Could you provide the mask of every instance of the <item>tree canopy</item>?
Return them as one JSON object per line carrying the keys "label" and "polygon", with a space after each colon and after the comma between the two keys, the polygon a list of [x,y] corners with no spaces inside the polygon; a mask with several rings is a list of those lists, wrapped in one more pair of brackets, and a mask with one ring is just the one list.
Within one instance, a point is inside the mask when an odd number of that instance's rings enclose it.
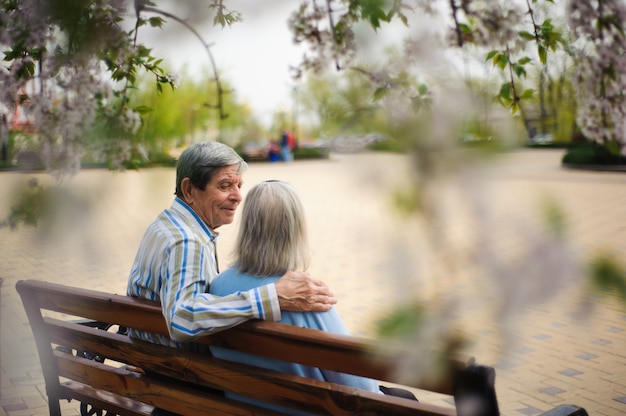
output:
{"label": "tree canopy", "polygon": [[[480,60],[489,63],[500,72],[501,85],[490,93],[498,103],[527,122],[528,103],[540,96],[541,111],[545,111],[545,97],[559,60],[569,59],[576,72],[572,82],[578,92],[576,126],[589,139],[601,143],[617,153],[626,153],[622,119],[624,114],[623,87],[625,66],[621,64],[624,47],[624,4],[611,0],[569,2],[553,0],[485,1],[327,0],[323,2],[304,1],[294,8],[288,23],[295,43],[307,46],[302,62],[292,70],[295,78],[332,71],[356,71],[369,86],[374,102],[383,107],[393,107],[390,123],[395,124],[412,117],[422,96],[419,89],[427,86],[432,102],[445,101],[445,95],[472,94],[471,83],[461,86],[463,75],[475,71]],[[158,29],[167,24],[179,24],[199,39],[213,65],[208,80],[213,84],[204,105],[215,110],[222,121],[229,116],[224,99],[228,91],[219,76],[218,65],[211,54],[211,47],[186,18],[160,8],[158,3],[147,0],[46,1],[30,0],[3,0],[0,4],[0,43],[3,47],[3,64],[0,69],[1,107],[9,126],[24,126],[36,133],[37,148],[49,169],[75,172],[86,149],[95,146],[116,149],[136,147],[143,116],[152,110],[133,94],[143,73],[151,75],[157,92],[176,87],[179,81],[177,76],[164,70],[166,64],[156,51],[138,41],[138,31]],[[397,53],[373,62],[363,58],[368,46],[361,39],[365,26],[374,34],[391,23],[406,25],[406,38],[397,42]],[[213,13],[213,24],[221,28],[245,23],[244,16],[223,0],[200,2]],[[531,69],[542,76],[535,86],[528,79]],[[441,23],[436,30],[426,24],[427,20]],[[465,70],[449,71],[463,61]]]}

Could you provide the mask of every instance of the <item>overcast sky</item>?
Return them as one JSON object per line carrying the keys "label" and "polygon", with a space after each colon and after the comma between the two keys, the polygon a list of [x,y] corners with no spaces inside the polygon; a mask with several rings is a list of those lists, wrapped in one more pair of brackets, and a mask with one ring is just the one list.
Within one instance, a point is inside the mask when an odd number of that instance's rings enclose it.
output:
{"label": "overcast sky", "polygon": [[[260,1],[230,0],[225,3],[232,9],[242,12],[244,21],[223,29],[213,26],[212,18],[206,1],[193,0],[184,2],[157,2],[157,5],[182,18],[187,18],[187,22],[197,30],[211,46],[211,51],[218,67],[221,79],[227,81],[234,87],[238,101],[248,103],[261,121],[268,126],[275,111],[282,108],[288,109],[291,105],[294,83],[289,74],[289,66],[297,64],[303,54],[293,43],[287,25],[287,20],[292,10],[298,6],[298,2],[282,0],[266,0]],[[153,55],[166,57],[166,65],[176,71],[181,71],[186,67],[187,73],[194,74],[193,68],[202,68],[206,70],[210,68],[210,60],[201,42],[182,25],[169,19],[163,29],[141,28],[142,39],[154,48]]]}

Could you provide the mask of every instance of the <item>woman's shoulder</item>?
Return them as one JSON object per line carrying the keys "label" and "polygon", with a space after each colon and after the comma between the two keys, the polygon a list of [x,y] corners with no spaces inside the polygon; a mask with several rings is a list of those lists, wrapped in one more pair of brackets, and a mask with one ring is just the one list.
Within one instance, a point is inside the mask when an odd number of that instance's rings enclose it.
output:
{"label": "woman's shoulder", "polygon": [[222,271],[210,285],[210,293],[221,295],[229,294],[238,291],[243,291],[252,289],[257,287],[276,282],[280,278],[275,276],[267,277],[259,277],[240,272],[234,267]]}

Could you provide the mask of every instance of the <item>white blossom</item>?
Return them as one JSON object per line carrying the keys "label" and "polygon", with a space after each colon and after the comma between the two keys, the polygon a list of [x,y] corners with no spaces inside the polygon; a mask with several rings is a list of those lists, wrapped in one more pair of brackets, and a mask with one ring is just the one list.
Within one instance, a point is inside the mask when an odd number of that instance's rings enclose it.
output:
{"label": "white blossom", "polygon": [[180,75],[176,72],[172,72],[174,73],[168,73],[166,77],[167,82],[171,84],[174,89],[178,88],[180,84]]}
{"label": "white blossom", "polygon": [[[615,141],[620,147],[622,155],[626,155],[626,131],[623,121],[626,114],[626,97],[623,93],[626,86],[626,35],[626,4],[619,0],[577,0],[568,2],[568,19],[573,32],[581,39],[587,42],[586,48],[578,50],[577,82],[578,102],[577,122],[582,132],[588,139],[601,143]],[[602,25],[602,21],[609,21],[614,24]]]}

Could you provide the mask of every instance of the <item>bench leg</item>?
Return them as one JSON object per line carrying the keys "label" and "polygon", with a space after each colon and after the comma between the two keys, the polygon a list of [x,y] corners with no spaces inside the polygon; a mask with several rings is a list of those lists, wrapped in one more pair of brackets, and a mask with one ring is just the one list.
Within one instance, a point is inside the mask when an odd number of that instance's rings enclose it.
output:
{"label": "bench leg", "polygon": [[54,398],[51,398],[49,394],[48,397],[49,412],[50,416],[61,416],[60,404],[58,399]]}

